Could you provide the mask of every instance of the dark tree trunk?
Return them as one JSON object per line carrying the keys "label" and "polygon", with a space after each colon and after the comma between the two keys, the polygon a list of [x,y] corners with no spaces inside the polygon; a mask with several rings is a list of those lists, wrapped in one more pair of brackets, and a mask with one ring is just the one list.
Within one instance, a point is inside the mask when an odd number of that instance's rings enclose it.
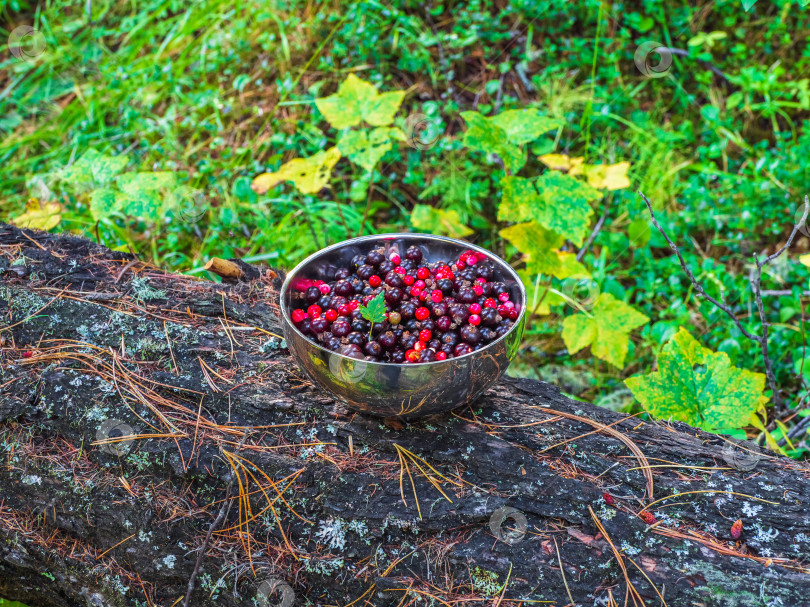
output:
{"label": "dark tree trunk", "polygon": [[[407,426],[352,414],[310,384],[280,345],[276,313],[278,278],[267,270],[246,272],[244,281],[227,286],[176,276],[84,240],[19,230],[0,224],[0,499],[0,595],[36,606],[181,605],[201,548],[206,548],[190,605],[247,605],[278,583],[267,605],[618,605],[629,604],[684,606],[810,605],[810,579],[805,563],[810,555],[810,467],[790,460],[731,451],[721,438],[678,424],[644,422],[566,398],[552,384],[505,378],[472,407]],[[742,518],[741,538],[732,538],[732,523]],[[222,512],[221,522],[205,545],[206,533]],[[499,529],[504,506],[516,509]],[[109,441],[134,432],[132,443]]]}

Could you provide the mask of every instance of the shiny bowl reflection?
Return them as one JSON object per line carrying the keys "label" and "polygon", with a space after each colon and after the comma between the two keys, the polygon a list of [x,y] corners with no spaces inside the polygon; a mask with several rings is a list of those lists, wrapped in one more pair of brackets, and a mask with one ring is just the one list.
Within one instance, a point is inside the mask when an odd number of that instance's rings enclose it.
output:
{"label": "shiny bowl reflection", "polygon": [[[325,248],[306,259],[287,275],[281,291],[281,307],[284,333],[290,351],[313,382],[353,409],[373,416],[412,419],[445,412],[473,401],[499,378],[517,354],[525,325],[525,291],[520,279],[509,265],[489,251],[462,241],[433,235],[400,233],[360,237]],[[467,249],[484,253],[494,262],[495,280],[505,283],[509,289],[511,299],[520,309],[520,315],[506,335],[469,354],[437,362],[405,364],[384,363],[353,359],[329,350],[303,335],[293,324],[290,317],[291,310],[306,306],[301,292],[293,288],[296,280],[305,279],[331,281],[339,268],[348,266],[354,256],[367,253],[382,246],[387,259],[394,251],[404,259],[405,250],[413,244],[421,248],[425,262],[452,261]]]}

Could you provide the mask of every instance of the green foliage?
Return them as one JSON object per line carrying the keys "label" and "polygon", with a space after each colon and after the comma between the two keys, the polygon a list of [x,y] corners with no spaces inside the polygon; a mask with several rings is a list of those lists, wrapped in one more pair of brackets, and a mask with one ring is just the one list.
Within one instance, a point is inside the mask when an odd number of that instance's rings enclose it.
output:
{"label": "green foliage", "polygon": [[[7,84],[0,99],[0,209],[21,225],[73,231],[177,270],[198,273],[210,256],[234,257],[289,267],[319,248],[358,234],[413,229],[467,238],[509,259],[525,282],[532,312],[520,357],[526,373],[543,375],[545,367],[564,370],[563,388],[588,401],[619,393],[627,376],[653,369],[656,352],[683,326],[699,328],[701,344],[727,356],[735,367],[762,371],[761,350],[718,310],[696,295],[634,193],[640,188],[655,204],[657,217],[711,295],[725,298],[749,331],[759,331],[747,280],[751,251],[772,251],[782,244],[810,177],[810,58],[801,45],[810,34],[810,13],[799,2],[691,3],[605,4],[590,0],[561,4],[515,0],[505,8],[487,0],[424,8],[410,3],[381,6],[365,1],[314,11],[298,0],[276,7],[203,0],[180,10],[169,0],[92,6],[92,19],[64,0],[41,5],[14,1],[6,6],[8,23],[30,23],[43,33],[47,52],[30,60],[4,59]],[[790,397],[787,419],[810,384],[802,330],[802,292],[808,288],[810,268],[788,254],[763,277],[767,310],[776,379]],[[580,312],[569,286],[580,281],[649,317],[650,322],[632,331],[622,368],[600,363],[598,339],[572,355],[565,348],[564,323],[578,323],[577,339],[592,333],[596,310]],[[648,39],[686,50],[660,78],[647,78],[634,65],[634,51]],[[622,402],[625,411],[640,412],[637,402]],[[796,251],[807,252],[806,239],[799,239]],[[704,66],[721,69],[728,82]]]}
{"label": "green foliage", "polygon": [[673,419],[714,432],[727,432],[749,425],[753,416],[767,400],[763,395],[765,375],[740,369],[732,365],[727,354],[703,347],[682,327],[666,344],[658,358],[658,371],[645,375],[630,377],[625,382],[634,395],[651,414],[660,419]]}

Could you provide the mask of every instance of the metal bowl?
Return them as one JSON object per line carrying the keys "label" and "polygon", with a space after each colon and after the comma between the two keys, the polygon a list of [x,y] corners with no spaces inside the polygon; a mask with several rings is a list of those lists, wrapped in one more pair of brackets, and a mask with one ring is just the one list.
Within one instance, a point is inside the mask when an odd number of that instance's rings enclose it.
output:
{"label": "metal bowl", "polygon": [[[307,258],[288,274],[281,290],[281,306],[284,334],[290,350],[308,376],[318,385],[352,409],[377,417],[395,417],[408,420],[445,412],[471,402],[496,381],[506,369],[517,353],[524,329],[526,295],[521,280],[508,264],[490,252],[465,242],[444,237],[420,234],[395,233],[361,237],[327,247]],[[332,281],[339,267],[347,267],[353,257],[383,246],[386,258],[395,251],[404,258],[405,249],[414,245],[419,246],[426,262],[451,261],[467,250],[485,253],[495,264],[495,280],[506,284],[510,291],[511,300],[520,307],[520,315],[506,335],[469,354],[436,362],[403,364],[373,362],[351,358],[327,349],[301,333],[291,321],[290,311],[305,306],[302,293],[291,286],[301,279]]]}

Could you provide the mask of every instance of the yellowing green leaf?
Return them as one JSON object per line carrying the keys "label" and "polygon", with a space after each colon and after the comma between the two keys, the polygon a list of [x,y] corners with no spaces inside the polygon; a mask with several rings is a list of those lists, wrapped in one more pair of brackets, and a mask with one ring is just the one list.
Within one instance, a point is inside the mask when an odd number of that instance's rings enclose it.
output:
{"label": "yellowing green leaf", "polygon": [[623,368],[629,345],[629,334],[635,329],[647,323],[650,318],[607,293],[601,293],[590,314],[579,313],[566,317],[563,323],[562,337],[570,354],[574,354],[590,344],[593,355],[619,368]]}
{"label": "yellowing green leaf", "polygon": [[438,209],[428,205],[416,204],[411,214],[411,223],[416,229],[435,234],[445,235],[456,238],[462,238],[473,233],[471,229],[462,222],[457,210],[452,210]]}
{"label": "yellowing green leaf", "polygon": [[175,199],[173,193],[177,185],[177,177],[173,172],[137,172],[120,174],[115,180],[115,185],[93,190],[90,197],[90,210],[96,220],[104,219],[116,213],[131,217],[137,217],[156,222],[162,218]]}
{"label": "yellowing green leaf", "polygon": [[336,146],[327,150],[319,152],[309,158],[297,158],[290,161],[281,166],[278,171],[271,173],[265,173],[258,176],[252,181],[251,188],[258,194],[263,194],[282,181],[292,181],[297,189],[302,193],[309,194],[316,193],[327,186],[332,169],[342,155]]}
{"label": "yellowing green leaf", "polygon": [[555,277],[561,280],[574,276],[584,279],[590,278],[591,274],[583,264],[576,259],[576,254],[569,252],[559,251],[558,254],[561,264],[561,268],[555,275]]}
{"label": "yellowing green leaf", "polygon": [[510,143],[520,145],[532,142],[545,133],[561,126],[561,121],[541,115],[535,109],[522,109],[520,110],[510,110],[502,112],[490,119],[492,123],[504,130]]}
{"label": "yellowing green leaf", "polygon": [[537,186],[526,178],[507,176],[502,180],[503,190],[502,200],[498,210],[498,220],[511,222],[537,221],[546,228],[563,236],[580,246],[589,230],[590,217],[593,213],[589,202],[597,199],[602,195],[590,186],[567,175],[554,171],[547,171],[537,181]]}
{"label": "yellowing green leaf", "polygon": [[478,112],[469,111],[460,113],[467,126],[463,142],[467,146],[488,153],[496,154],[503,161],[505,168],[512,172],[518,172],[525,162],[525,156],[522,149],[509,141],[506,130]]}
{"label": "yellowing green leaf", "polygon": [[22,228],[42,230],[48,231],[58,226],[61,221],[61,208],[59,204],[55,202],[44,202],[31,198],[26,205],[26,211],[21,215],[11,220],[11,222],[18,227]]}
{"label": "yellowing green leaf", "polygon": [[803,265],[810,267],[810,253],[809,253],[799,257],[799,262]]}
{"label": "yellowing green leaf", "polygon": [[614,190],[623,189],[631,186],[627,173],[630,166],[630,162],[621,162],[613,165],[583,165],[582,169],[589,184],[595,188],[599,189]]}
{"label": "yellowing green leaf", "polygon": [[727,354],[703,347],[682,327],[665,345],[658,359],[658,371],[649,374],[633,376],[625,381],[637,400],[654,416],[661,419],[675,419],[713,432],[741,428],[749,423],[753,413],[757,411],[764,397],[765,375],[734,367]]}
{"label": "yellowing green leaf", "polygon": [[500,236],[512,243],[524,256],[528,272],[534,274],[539,273],[556,276],[562,271],[562,264],[557,250],[564,243],[565,238],[547,229],[537,222],[533,221],[518,224],[508,227],[500,231]]}
{"label": "yellowing green leaf", "polygon": [[565,300],[556,293],[549,289],[547,281],[543,280],[541,275],[531,273],[526,270],[520,270],[517,272],[523,283],[526,293],[526,304],[527,312],[539,315],[548,315],[551,311],[551,306],[563,305]]}
{"label": "yellowing green leaf", "polygon": [[567,172],[570,171],[575,172],[584,162],[584,157],[570,157],[566,155],[558,154],[546,154],[538,157],[540,161],[550,168],[556,170]]}
{"label": "yellowing green leaf", "polygon": [[343,155],[370,172],[387,151],[392,148],[392,141],[395,139],[405,141],[405,136],[400,129],[392,127],[379,127],[370,131],[364,129],[348,131],[343,135],[338,143],[338,148]]}
{"label": "yellowing green leaf", "polygon": [[71,165],[63,170],[60,176],[63,181],[75,186],[84,187],[88,189],[107,185],[125,168],[129,160],[125,155],[113,156],[108,156],[100,153],[93,149],[89,149]]}
{"label": "yellowing green leaf", "polygon": [[390,125],[394,119],[394,115],[399,108],[405,95],[403,91],[391,92],[380,94],[373,85],[351,74],[340,85],[336,94],[323,98],[316,99],[315,103],[319,110],[334,128],[341,129],[358,125],[363,120],[373,126],[383,126]]}

